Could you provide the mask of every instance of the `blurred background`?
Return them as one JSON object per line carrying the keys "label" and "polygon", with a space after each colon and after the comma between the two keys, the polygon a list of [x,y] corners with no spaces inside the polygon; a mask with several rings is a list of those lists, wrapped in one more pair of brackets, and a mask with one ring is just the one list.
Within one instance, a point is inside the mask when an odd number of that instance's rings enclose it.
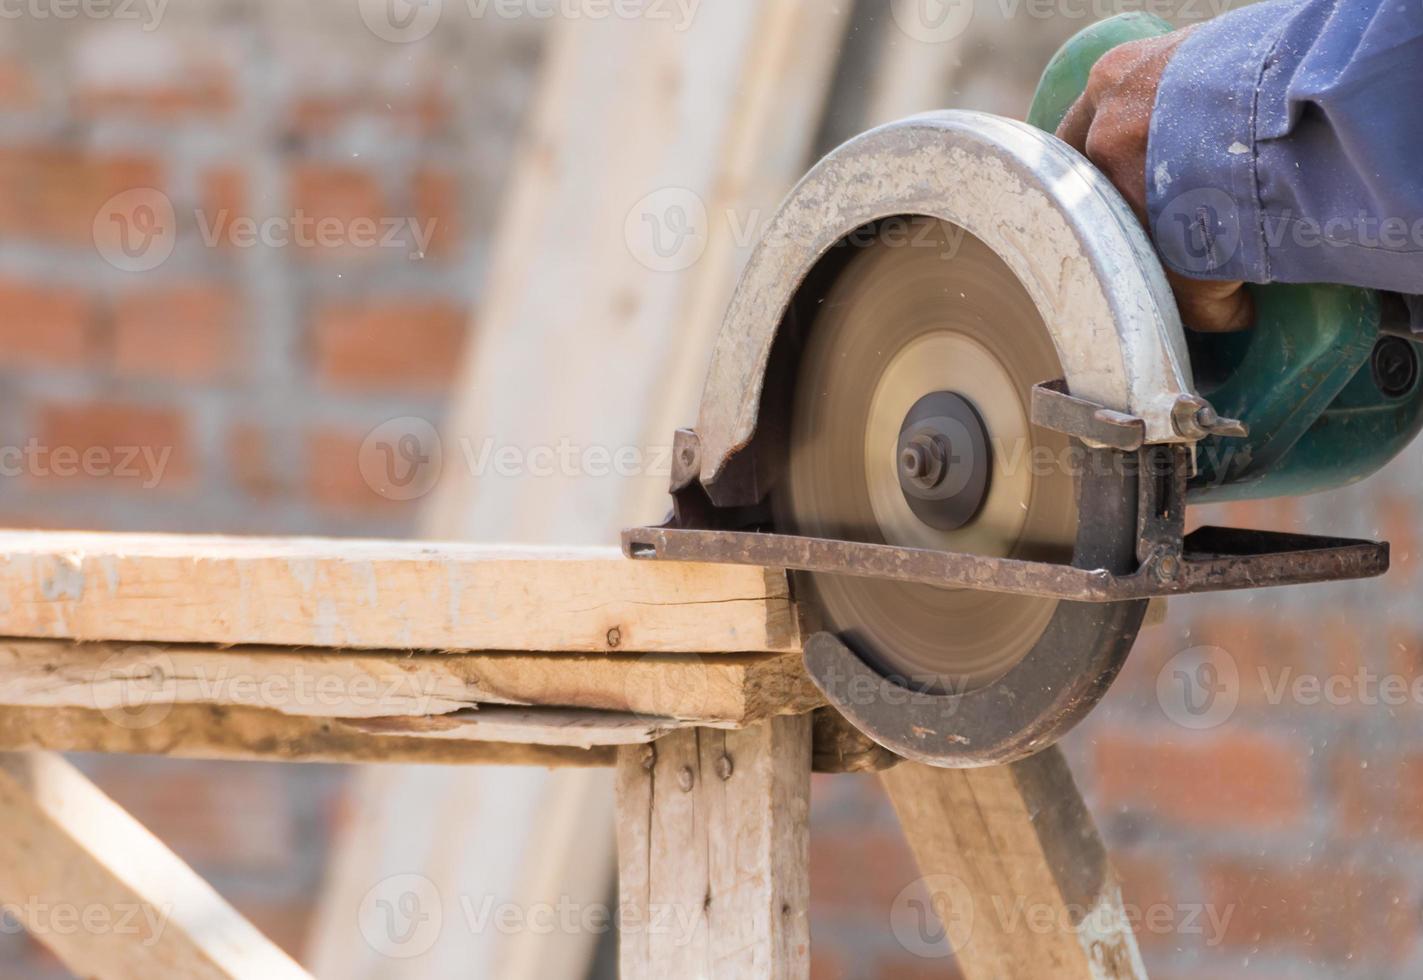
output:
{"label": "blurred background", "polygon": [[[1044,62],[1068,35],[1121,9],[1148,9],[1184,24],[1219,13],[1230,0],[859,1],[612,0],[211,0],[207,2],[18,0],[0,12],[0,524],[17,527],[507,539],[611,543],[622,519],[659,517],[666,474],[655,463],[673,425],[692,421],[710,337],[757,223],[815,156],[864,127],[919,110],[962,106],[1022,117]],[[1203,520],[1392,539],[1396,569],[1384,582],[1181,602],[1144,639],[1105,705],[1064,743],[1119,869],[1153,977],[1304,978],[1423,975],[1418,926],[1423,876],[1423,610],[1415,599],[1421,471],[1415,451],[1364,486],[1296,503],[1229,507]],[[611,902],[609,811],[602,783],[560,791],[538,773],[366,772],[344,767],[84,757],[83,768],[262,929],[324,977],[521,976],[499,943],[448,912],[436,959],[384,955],[362,936],[350,906],[391,873],[429,873],[430,855],[390,843],[438,832],[466,882],[493,874],[476,828],[514,824],[532,794],[586,810],[585,837],[568,854],[597,898]],[[873,777],[816,777],[812,842],[814,971],[817,978],[955,976],[943,938],[895,928],[918,873]],[[538,471],[530,451],[565,443],[641,452],[629,473]],[[25,979],[67,975],[11,921],[2,923],[0,973]],[[588,965],[542,975],[612,976],[611,934],[596,929],[576,946]],[[382,482],[384,467],[425,461],[442,446],[443,473]],[[653,167],[620,168],[617,154],[644,138]],[[797,84],[752,88],[768,63]],[[664,248],[662,233],[687,233],[693,253]],[[501,447],[516,451],[507,468],[489,461]]]}

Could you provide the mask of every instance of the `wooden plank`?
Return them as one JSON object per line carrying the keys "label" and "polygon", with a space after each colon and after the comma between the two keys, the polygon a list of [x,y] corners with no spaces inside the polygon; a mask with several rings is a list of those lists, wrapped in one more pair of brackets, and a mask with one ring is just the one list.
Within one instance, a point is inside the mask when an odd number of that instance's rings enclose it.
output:
{"label": "wooden plank", "polygon": [[808,874],[808,830],[811,742],[810,719],[803,717],[771,719],[749,729],[734,732],[694,729],[674,733],[648,746],[618,750],[618,799],[619,898],[624,917],[620,955],[622,980],[674,977],[809,977]]}
{"label": "wooden plank", "polygon": [[[360,721],[295,717],[261,709],[186,704],[173,706],[149,725],[116,724],[113,713],[81,708],[32,708],[0,707],[0,751],[44,750],[158,755],[179,758],[292,762],[416,764],[420,765],[579,767],[605,767],[613,765],[613,749],[538,745],[367,730]],[[412,730],[421,719],[410,719]]]}
{"label": "wooden plank", "polygon": [[309,976],[242,917],[162,843],[59,756],[45,752],[0,755],[0,818],[6,830],[0,837],[0,897],[31,933],[77,975],[115,980],[143,980],[159,976],[269,980]]}
{"label": "wooden plank", "polygon": [[[951,771],[907,762],[880,774],[920,868],[930,907],[950,913],[943,926],[966,979],[1018,976],[1124,980],[1146,976],[1116,878],[1094,824],[1060,751],[1054,748],[1011,766]],[[1049,928],[1029,928],[1027,923],[1049,923]]]}
{"label": "wooden plank", "polygon": [[118,713],[153,712],[178,703],[260,708],[302,717],[365,718],[443,715],[480,705],[531,705],[590,709],[720,725],[742,725],[773,714],[807,712],[823,701],[795,655],[654,655],[641,658],[511,653],[432,655],[294,650],[288,648],[99,643],[46,640],[0,640],[0,706],[94,708]]}
{"label": "wooden plank", "polygon": [[799,650],[798,632],[784,573],[759,568],[627,561],[613,548],[566,549],[411,542],[104,533],[0,531],[0,634],[21,637],[459,651],[502,650],[602,653],[777,652]]}
{"label": "wooden plank", "polygon": [[570,709],[490,707],[477,710],[464,710],[445,715],[423,717],[358,719],[351,722],[352,727],[377,734],[408,737],[565,746],[583,748],[645,744],[680,727],[685,723],[617,713]]}

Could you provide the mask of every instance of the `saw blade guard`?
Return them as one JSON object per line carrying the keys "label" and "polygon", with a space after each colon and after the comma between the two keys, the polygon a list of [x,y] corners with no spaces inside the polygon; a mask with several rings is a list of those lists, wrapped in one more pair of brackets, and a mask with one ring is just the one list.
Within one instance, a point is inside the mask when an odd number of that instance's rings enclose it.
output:
{"label": "saw blade guard", "polygon": [[1184,331],[1160,263],[1134,215],[1108,180],[1065,143],[1025,124],[977,112],[947,111],[918,116],[880,127],[846,143],[815,166],[782,204],[753,252],[729,306],[714,352],[696,429],[700,439],[699,479],[717,506],[752,505],[767,489],[752,454],[741,453],[756,440],[777,341],[803,287],[836,272],[838,245],[889,217],[937,218],[983,241],[1024,285],[1049,332],[1070,391],[1100,405],[1144,419],[1149,443],[1192,441],[1178,429],[1181,403],[1196,401]]}

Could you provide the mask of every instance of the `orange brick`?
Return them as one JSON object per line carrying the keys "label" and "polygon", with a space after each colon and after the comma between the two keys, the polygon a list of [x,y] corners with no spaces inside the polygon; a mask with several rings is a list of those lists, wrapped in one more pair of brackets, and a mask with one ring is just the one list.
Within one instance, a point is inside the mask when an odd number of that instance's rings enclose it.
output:
{"label": "orange brick", "polygon": [[157,408],[118,402],[98,401],[76,404],[47,404],[38,408],[39,432],[36,442],[40,453],[26,471],[33,478],[60,485],[100,480],[109,486],[138,490],[168,489],[185,484],[194,473],[187,426],[179,411],[169,408]]}
{"label": "orange brick", "polygon": [[1155,738],[1141,731],[1102,730],[1094,741],[1097,801],[1105,807],[1121,806],[1152,812],[1167,820],[1204,826],[1249,826],[1273,828],[1297,822],[1307,811],[1307,776],[1305,759],[1297,747],[1280,739],[1244,732],[1194,732],[1182,740]]}
{"label": "orange brick", "polygon": [[1391,544],[1391,569],[1388,581],[1393,588],[1411,592],[1418,567],[1422,558],[1418,528],[1419,505],[1414,498],[1382,493],[1371,505],[1379,525],[1380,535]]}
{"label": "orange brick", "polygon": [[460,226],[460,183],[454,175],[446,172],[423,169],[415,174],[412,183],[413,215],[420,224],[422,234],[430,234],[428,253],[435,256],[447,255],[457,247],[462,230]]}
{"label": "orange brick", "polygon": [[146,156],[89,154],[70,148],[42,146],[36,147],[0,148],[0,232],[75,245],[92,246],[94,221],[104,203],[121,192],[148,187],[161,188],[161,166]]}
{"label": "orange brick", "polygon": [[271,459],[269,434],[259,426],[240,422],[229,432],[228,443],[229,470],[238,486],[246,493],[257,498],[270,498],[286,488]]}
{"label": "orange brick", "polygon": [[921,876],[904,837],[892,829],[875,828],[855,832],[834,830],[811,835],[809,864],[811,889],[819,908],[851,908],[866,906],[888,910],[898,894]]}
{"label": "orange brick", "polygon": [[306,451],[305,485],[310,498],[319,506],[336,512],[351,513],[390,512],[401,505],[382,496],[366,482],[361,473],[359,456],[364,435],[332,429],[321,429],[308,433],[305,441]]}
{"label": "orange brick", "polygon": [[1343,837],[1373,836],[1383,832],[1390,832],[1396,794],[1394,784],[1398,768],[1385,761],[1360,754],[1356,745],[1350,743],[1332,754],[1328,763],[1329,801],[1334,813],[1333,829]]}
{"label": "orange brick", "polygon": [[1189,639],[1177,650],[1198,646],[1215,647],[1226,651],[1234,661],[1239,681],[1239,702],[1242,708],[1261,708],[1272,710],[1276,707],[1271,701],[1279,696],[1278,689],[1303,673],[1317,673],[1317,665],[1311,663],[1306,655],[1314,641],[1301,623],[1290,621],[1253,610],[1249,613],[1237,613],[1216,609],[1206,613],[1199,612],[1188,621]]}
{"label": "orange brick", "polygon": [[415,93],[370,90],[309,93],[293,99],[287,123],[288,128],[295,133],[306,136],[324,137],[344,126],[366,120],[375,119],[404,133],[427,136],[435,134],[447,125],[450,119],[450,105],[448,100],[434,85],[424,85]]}
{"label": "orange brick", "polygon": [[[367,171],[354,168],[308,163],[295,167],[290,177],[293,212],[307,224],[305,233],[299,226],[293,228],[293,238],[304,236],[297,243],[301,254],[363,254],[370,257],[387,250],[375,248],[358,248],[351,244],[354,232],[363,227],[379,238],[381,221],[395,216],[375,177]],[[329,246],[324,243],[328,237],[334,240]]]}
{"label": "orange brick", "polygon": [[235,348],[235,299],[224,287],[194,284],[128,292],[117,301],[114,314],[114,369],[118,374],[132,377],[165,378],[193,381],[208,380],[233,372]]}
{"label": "orange brick", "polygon": [[24,65],[14,60],[6,59],[0,61],[0,106],[10,110],[22,110],[34,108],[37,104],[38,88],[32,75]]}
{"label": "orange brick", "polygon": [[1397,769],[1394,782],[1397,794],[1397,801],[1390,810],[1402,832],[1415,840],[1423,840],[1423,755],[1413,753],[1403,760]]}
{"label": "orange brick", "polygon": [[383,303],[331,306],[320,311],[315,321],[314,346],[316,372],[325,385],[335,388],[412,389],[427,390],[447,387],[455,375],[465,334],[466,312],[458,307],[438,302]]}
{"label": "orange brick", "polygon": [[[221,166],[205,171],[201,177],[201,197],[204,223],[210,229],[226,229],[237,219],[251,216],[249,208],[246,175],[239,167]],[[218,244],[231,244],[230,235],[219,234]]]}
{"label": "orange brick", "polygon": [[1173,933],[1162,931],[1159,920],[1166,909],[1172,910],[1172,921],[1175,925],[1175,902],[1168,869],[1160,862],[1144,855],[1130,852],[1113,852],[1111,862],[1120,882],[1123,904],[1135,922],[1138,939],[1143,944],[1173,944],[1179,940]]}
{"label": "orange brick", "polygon": [[1379,959],[1397,961],[1413,947],[1418,905],[1404,880],[1337,867],[1290,868],[1222,862],[1210,866],[1202,873],[1209,900],[1220,909],[1233,909],[1224,937],[1226,945],[1254,950],[1271,947],[1291,948],[1309,957],[1349,963],[1352,969]]}
{"label": "orange brick", "polygon": [[207,119],[229,112],[235,104],[234,89],[226,78],[210,72],[195,72],[183,83],[166,83],[142,86],[114,84],[78,89],[73,104],[76,115],[92,118],[122,113],[135,114],[151,117],[175,117],[199,115]]}
{"label": "orange brick", "polygon": [[0,363],[28,366],[35,365],[83,367],[88,360],[90,331],[94,316],[92,300],[79,290],[71,287],[42,286],[10,281],[0,281]]}

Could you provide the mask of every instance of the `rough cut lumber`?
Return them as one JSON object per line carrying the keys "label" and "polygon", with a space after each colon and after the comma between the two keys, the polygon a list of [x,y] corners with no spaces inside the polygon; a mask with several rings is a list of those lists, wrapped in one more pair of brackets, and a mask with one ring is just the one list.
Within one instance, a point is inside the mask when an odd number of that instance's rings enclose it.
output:
{"label": "rough cut lumber", "polygon": [[625,925],[620,937],[620,976],[625,980],[658,980],[665,977],[733,978],[750,977],[778,979],[809,977],[808,834],[811,745],[811,719],[801,716],[773,719],[734,733],[699,728],[677,732],[648,746],[619,749],[617,772],[619,893]]}
{"label": "rough cut lumber", "polygon": [[679,723],[618,713],[568,709],[491,707],[478,710],[465,710],[445,715],[421,717],[360,719],[352,722],[353,727],[379,734],[425,738],[483,741],[566,746],[582,748],[645,744],[680,727]]}
{"label": "rough cut lumber", "polygon": [[297,650],[274,647],[221,648],[206,646],[0,639],[0,705],[19,707],[77,707],[119,712],[154,712],[170,705],[199,703],[269,709],[286,715],[351,719],[445,715],[480,705],[515,705],[590,709],[723,726],[742,725],[773,714],[805,712],[822,702],[795,655],[649,655],[641,658],[513,653],[432,655]]}
{"label": "rough cut lumber", "polygon": [[[1060,750],[1053,748],[1014,765],[970,770],[937,769],[908,761],[880,774],[919,866],[932,908],[951,917],[942,924],[966,980],[994,980],[1001,977],[1089,978],[1093,980],[1144,980],[1146,974],[1108,857]],[[1050,928],[1028,927],[1035,922],[1052,923]]]}
{"label": "rough cut lumber", "polygon": [[155,755],[196,759],[342,763],[391,763],[470,766],[606,767],[614,764],[613,748],[585,748],[468,740],[367,731],[355,721],[293,717],[267,710],[206,705],[175,705],[149,727],[128,727],[115,723],[112,712],[80,708],[30,708],[0,707],[0,751],[44,750]]}
{"label": "rough cut lumber", "polygon": [[147,980],[154,977],[271,979],[309,977],[300,967],[245,920],[162,843],[59,756],[47,752],[0,755],[0,871],[0,897],[36,940],[45,945],[76,975],[114,980]]}
{"label": "rough cut lumber", "polygon": [[797,628],[784,573],[760,568],[628,561],[614,549],[520,548],[443,543],[102,533],[0,531],[0,635],[23,637],[449,651],[507,650],[587,653],[782,652],[800,649]]}

